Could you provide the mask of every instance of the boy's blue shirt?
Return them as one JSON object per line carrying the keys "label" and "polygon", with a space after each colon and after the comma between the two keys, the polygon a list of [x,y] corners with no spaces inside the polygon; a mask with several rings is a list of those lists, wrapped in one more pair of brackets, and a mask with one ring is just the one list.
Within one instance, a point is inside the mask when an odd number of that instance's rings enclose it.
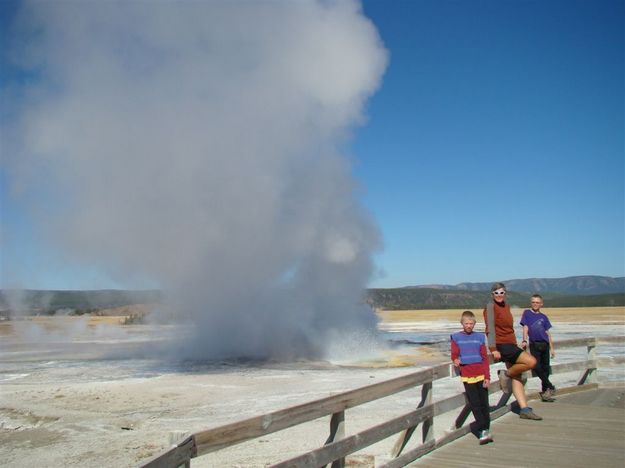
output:
{"label": "boy's blue shirt", "polygon": [[546,331],[553,327],[552,326],[547,316],[541,312],[535,312],[530,309],[526,309],[523,313],[520,324],[528,327],[528,336],[530,342],[542,341],[549,342],[549,336]]}
{"label": "boy's blue shirt", "polygon": [[463,365],[481,362],[482,358],[480,351],[481,346],[486,344],[486,337],[484,333],[478,332],[467,333],[464,331],[457,332],[451,335],[451,339],[457,343],[460,351],[460,360]]}

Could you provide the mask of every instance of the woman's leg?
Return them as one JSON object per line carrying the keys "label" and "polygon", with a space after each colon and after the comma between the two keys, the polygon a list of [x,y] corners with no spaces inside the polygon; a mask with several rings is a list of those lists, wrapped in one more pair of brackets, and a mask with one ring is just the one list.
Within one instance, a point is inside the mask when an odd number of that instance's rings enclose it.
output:
{"label": "woman's leg", "polygon": [[533,356],[526,352],[522,352],[518,357],[515,363],[509,367],[507,372],[509,377],[515,379],[520,378],[523,372],[533,369],[536,365],[536,360]]}
{"label": "woman's leg", "polygon": [[514,365],[506,364],[508,368],[507,372],[509,377],[512,379],[512,392],[518,403],[521,409],[528,407],[524,386],[522,379],[522,373],[535,367],[536,363],[536,359],[527,352],[522,352],[518,357]]}
{"label": "woman's leg", "polygon": [[523,381],[519,378],[514,377],[516,378],[512,378],[512,392],[521,409],[525,408],[528,406],[527,402],[527,398],[525,392],[524,385]]}

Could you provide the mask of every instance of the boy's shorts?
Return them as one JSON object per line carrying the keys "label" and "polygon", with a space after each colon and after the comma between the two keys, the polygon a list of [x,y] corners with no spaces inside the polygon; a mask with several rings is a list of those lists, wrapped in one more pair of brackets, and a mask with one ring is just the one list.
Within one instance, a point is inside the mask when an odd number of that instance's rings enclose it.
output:
{"label": "boy's shorts", "polygon": [[512,364],[511,365],[515,364],[520,354],[524,352],[521,348],[514,344],[500,344],[496,346],[497,351],[499,351],[501,355],[501,362]]}

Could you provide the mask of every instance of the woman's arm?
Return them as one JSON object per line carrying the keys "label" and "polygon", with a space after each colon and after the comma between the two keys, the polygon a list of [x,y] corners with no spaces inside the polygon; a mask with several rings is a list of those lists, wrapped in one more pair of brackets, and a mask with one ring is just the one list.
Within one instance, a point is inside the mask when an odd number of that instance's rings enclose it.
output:
{"label": "woman's arm", "polygon": [[524,349],[526,349],[528,342],[529,327],[527,325],[523,325],[523,336],[521,346]]}

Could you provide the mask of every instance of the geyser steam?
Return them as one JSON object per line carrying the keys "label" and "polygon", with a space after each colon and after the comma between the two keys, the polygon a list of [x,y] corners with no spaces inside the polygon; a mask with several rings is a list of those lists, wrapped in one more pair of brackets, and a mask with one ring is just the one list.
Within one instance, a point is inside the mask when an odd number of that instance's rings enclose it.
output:
{"label": "geyser steam", "polygon": [[118,278],[132,273],[156,278],[174,308],[194,324],[195,338],[185,341],[184,354],[204,358],[228,356],[289,357],[318,354],[334,337],[374,329],[374,315],[359,303],[372,270],[371,254],[379,245],[378,231],[355,198],[349,161],[340,151],[352,127],[361,121],[364,103],[379,85],[388,58],[375,29],[356,2],[342,0],[283,2],[25,2],[13,27],[12,57],[29,73],[15,111],[15,124],[9,131],[15,144],[8,159],[14,181],[27,194],[40,196],[39,229],[46,238],[54,239],[72,259],[104,267]]}

